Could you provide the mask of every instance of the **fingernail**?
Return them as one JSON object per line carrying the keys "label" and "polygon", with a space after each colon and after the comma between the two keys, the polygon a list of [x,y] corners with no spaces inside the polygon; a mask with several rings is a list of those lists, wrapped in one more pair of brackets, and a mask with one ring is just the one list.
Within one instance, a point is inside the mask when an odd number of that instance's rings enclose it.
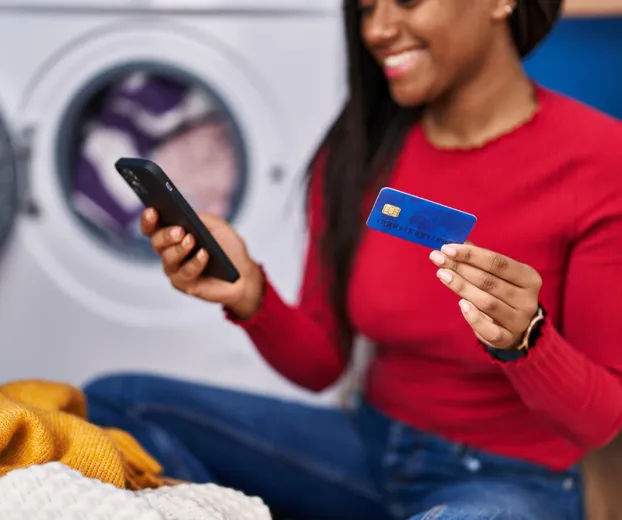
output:
{"label": "fingernail", "polygon": [[190,247],[192,242],[192,235],[190,235],[189,234],[183,239],[182,243],[182,246],[186,248]]}
{"label": "fingernail", "polygon": [[457,254],[457,252],[455,248],[454,247],[445,245],[445,246],[442,247],[441,250],[444,254],[450,257],[455,257]]}
{"label": "fingernail", "polygon": [[155,210],[151,209],[148,209],[147,212],[146,217],[148,221],[152,222],[156,220],[156,215]]}
{"label": "fingernail", "polygon": [[442,280],[443,282],[447,283],[451,282],[452,278],[452,275],[448,270],[442,269],[437,272],[437,274],[438,278]]}
{"label": "fingernail", "polygon": [[206,251],[203,249],[202,249],[198,252],[197,257],[200,261],[204,261],[206,259],[207,255]]}
{"label": "fingernail", "polygon": [[430,255],[430,259],[431,259],[433,263],[440,266],[444,264],[445,260],[445,256],[440,252],[435,250]]}
{"label": "fingernail", "polygon": [[174,228],[171,233],[173,239],[179,239],[181,238],[183,234],[183,230],[180,228]]}
{"label": "fingernail", "polygon": [[459,305],[462,312],[466,314],[467,313],[470,311],[470,304],[465,300],[460,300]]}

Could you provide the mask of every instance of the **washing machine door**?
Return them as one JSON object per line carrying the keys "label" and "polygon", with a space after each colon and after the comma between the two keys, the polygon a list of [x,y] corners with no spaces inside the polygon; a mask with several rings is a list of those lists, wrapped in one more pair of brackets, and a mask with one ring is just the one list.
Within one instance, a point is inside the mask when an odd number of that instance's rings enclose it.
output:
{"label": "washing machine door", "polygon": [[5,245],[12,230],[19,209],[18,198],[18,190],[17,167],[14,146],[9,134],[7,126],[0,115],[0,259]]}
{"label": "washing machine door", "polygon": [[[18,117],[22,133],[32,135],[30,164],[28,170],[29,199],[37,206],[39,217],[25,220],[20,236],[31,255],[54,282],[80,304],[109,319],[137,326],[176,327],[204,323],[207,313],[221,311],[173,291],[147,241],[138,231],[141,206],[136,196],[112,167],[118,156],[140,156],[154,158],[167,172],[196,209],[215,208],[232,223],[262,260],[275,257],[275,237],[291,202],[291,178],[279,168],[287,137],[279,118],[279,105],[272,94],[253,79],[252,66],[224,41],[216,41],[204,32],[191,32],[166,24],[137,22],[108,28],[70,48],[42,73],[23,101]],[[176,164],[208,153],[210,164],[193,177],[183,170],[177,180],[172,172]],[[186,92],[178,110],[167,112],[171,96],[180,96],[180,92]],[[167,133],[172,137],[155,148],[151,144]],[[194,149],[186,136],[197,128]],[[193,126],[192,113],[199,113],[198,123]],[[170,142],[178,144],[177,151],[171,151]],[[206,197],[191,198],[202,190]],[[196,147],[197,138],[204,146]]]}

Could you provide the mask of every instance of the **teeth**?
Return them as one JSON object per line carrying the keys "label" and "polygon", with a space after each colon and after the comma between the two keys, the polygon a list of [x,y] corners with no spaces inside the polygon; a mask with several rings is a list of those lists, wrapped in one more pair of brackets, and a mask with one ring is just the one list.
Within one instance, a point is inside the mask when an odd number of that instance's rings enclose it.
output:
{"label": "teeth", "polygon": [[385,58],[384,63],[387,68],[394,68],[399,67],[413,60],[416,56],[418,51],[409,51],[398,54],[389,56]]}

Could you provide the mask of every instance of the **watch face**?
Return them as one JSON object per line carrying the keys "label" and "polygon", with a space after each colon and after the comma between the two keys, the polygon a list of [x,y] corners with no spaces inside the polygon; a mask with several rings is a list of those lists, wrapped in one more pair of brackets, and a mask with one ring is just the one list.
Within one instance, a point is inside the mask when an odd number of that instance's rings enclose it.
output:
{"label": "watch face", "polygon": [[14,153],[7,129],[0,119],[0,253],[10,233],[18,209],[17,172]]}

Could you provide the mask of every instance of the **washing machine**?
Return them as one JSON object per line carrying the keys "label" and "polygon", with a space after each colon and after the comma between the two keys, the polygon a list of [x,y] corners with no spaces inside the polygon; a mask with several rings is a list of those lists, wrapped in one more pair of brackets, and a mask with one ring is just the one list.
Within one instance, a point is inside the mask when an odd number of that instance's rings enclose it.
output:
{"label": "washing machine", "polygon": [[139,201],[112,168],[119,155],[139,155],[157,159],[197,209],[221,213],[246,240],[253,256],[263,264],[286,301],[296,299],[306,241],[304,230],[304,171],[307,160],[344,100],[343,47],[339,0],[25,0],[0,2],[0,114],[0,341],[2,352],[0,379],[45,378],[79,384],[96,375],[113,371],[141,370],[294,398],[308,397],[267,368],[242,331],[224,320],[221,308],[179,294],[171,287],[148,243],[138,232]]}

